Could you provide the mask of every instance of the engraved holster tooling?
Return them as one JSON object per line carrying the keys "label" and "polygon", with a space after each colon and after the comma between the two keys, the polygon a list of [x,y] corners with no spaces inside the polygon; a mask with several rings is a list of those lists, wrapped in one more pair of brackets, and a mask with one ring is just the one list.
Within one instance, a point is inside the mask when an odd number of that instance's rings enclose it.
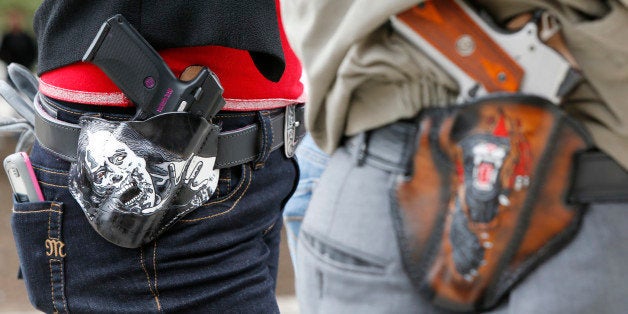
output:
{"label": "engraved holster tooling", "polygon": [[396,187],[393,198],[393,211],[403,259],[407,272],[422,294],[437,305],[451,310],[466,311],[484,310],[493,306],[521,279],[545,258],[557,252],[577,231],[585,207],[566,202],[572,176],[574,155],[591,148],[591,142],[586,132],[556,106],[541,98],[529,96],[494,96],[456,107],[426,109],[420,115],[415,154],[410,162],[412,173]]}

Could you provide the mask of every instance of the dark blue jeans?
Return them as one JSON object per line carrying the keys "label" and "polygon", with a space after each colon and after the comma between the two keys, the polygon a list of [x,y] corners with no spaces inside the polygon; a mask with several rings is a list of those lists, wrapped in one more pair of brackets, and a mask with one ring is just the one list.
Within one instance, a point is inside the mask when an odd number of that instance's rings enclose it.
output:
{"label": "dark blue jeans", "polygon": [[[12,225],[23,274],[32,304],[38,309],[46,312],[113,313],[180,312],[221,313],[278,313],[274,291],[276,282],[282,207],[294,189],[298,175],[298,167],[294,161],[285,157],[282,148],[272,152],[261,168],[256,169],[252,163],[221,170],[220,181],[217,191],[208,202],[181,219],[155,241],[137,249],[129,249],[116,246],[101,238],[90,226],[84,214],[69,192],[67,185],[70,164],[36,144],[30,155],[46,202],[15,203]],[[256,112],[220,113],[215,122],[222,124],[223,130],[230,130],[260,121]],[[60,107],[59,118],[70,122],[80,113]]]}

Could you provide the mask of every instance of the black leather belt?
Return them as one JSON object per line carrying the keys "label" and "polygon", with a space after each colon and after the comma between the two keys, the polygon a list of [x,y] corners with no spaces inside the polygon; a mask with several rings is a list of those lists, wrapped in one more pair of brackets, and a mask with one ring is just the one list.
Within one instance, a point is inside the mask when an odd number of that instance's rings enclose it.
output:
{"label": "black leather belt", "polygon": [[575,165],[576,169],[572,187],[568,198],[570,202],[587,203],[614,202],[628,202],[628,172],[615,161],[603,152],[599,151],[590,151],[577,155]]}
{"label": "black leather belt", "polygon": [[[68,123],[57,119],[48,114],[42,106],[40,97],[36,97],[34,104],[36,110],[35,125],[35,133],[40,145],[54,153],[61,158],[68,161],[75,161],[80,128],[77,124]],[[260,153],[261,135],[259,131],[260,127],[255,123],[238,129],[219,133],[218,142],[218,153],[215,168],[226,168],[256,160]],[[285,111],[271,118],[271,131],[273,136],[271,151],[283,146],[287,156],[291,158],[298,142],[305,134],[304,105],[292,105],[287,107]]]}
{"label": "black leather belt", "polygon": [[[574,169],[571,186],[566,198],[567,202],[584,204],[593,203],[628,202],[628,172],[609,156],[603,152],[596,150],[579,153],[575,155]],[[397,141],[393,139],[407,138],[417,130],[414,123],[402,121],[349,138],[345,144],[354,155],[358,164],[366,162],[373,166],[383,170],[401,173],[406,172],[406,164],[400,162],[401,157],[397,156],[404,150],[406,143],[401,140]]]}

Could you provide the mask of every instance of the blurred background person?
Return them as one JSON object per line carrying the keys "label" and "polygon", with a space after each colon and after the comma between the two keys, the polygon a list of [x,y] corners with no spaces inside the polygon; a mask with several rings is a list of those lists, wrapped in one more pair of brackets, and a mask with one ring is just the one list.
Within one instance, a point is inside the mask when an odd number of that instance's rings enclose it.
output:
{"label": "blurred background person", "polygon": [[11,9],[6,15],[6,20],[7,26],[2,37],[2,41],[0,44],[0,57],[7,65],[14,62],[23,65],[28,68],[31,68],[35,59],[37,50],[35,42],[32,36],[24,29],[24,15],[19,9]]}

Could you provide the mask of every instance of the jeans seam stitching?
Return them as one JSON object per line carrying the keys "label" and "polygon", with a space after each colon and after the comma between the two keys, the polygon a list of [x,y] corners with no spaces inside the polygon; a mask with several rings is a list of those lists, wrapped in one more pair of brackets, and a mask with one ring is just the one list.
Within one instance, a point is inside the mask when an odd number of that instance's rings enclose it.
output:
{"label": "jeans seam stitching", "polygon": [[49,170],[45,168],[37,166],[33,166],[33,168],[39,171],[45,172],[53,174],[64,175],[68,175],[69,172],[67,172],[59,170]]}
{"label": "jeans seam stitching", "polygon": [[147,281],[149,290],[155,301],[158,311],[161,311],[161,307],[159,299],[153,289],[150,277],[150,275],[147,270],[145,265],[143,253],[143,247],[144,246],[140,247],[140,265],[143,271],[146,276]]}
{"label": "jeans seam stitching", "polygon": [[265,235],[266,235],[275,227],[276,223],[276,221],[274,222],[268,227],[264,230],[262,234]]}
{"label": "jeans seam stitching", "polygon": [[[52,238],[51,235],[51,226],[52,212],[53,212],[52,208],[52,204],[51,203],[48,216],[47,233],[49,239]],[[52,270],[51,271],[52,273]]]}
{"label": "jeans seam stitching", "polygon": [[[225,184],[226,184],[228,188],[227,188],[228,190],[230,186],[231,188],[231,172],[229,171],[228,170],[225,174],[225,178],[219,178],[219,181],[226,182]],[[219,198],[221,195],[221,189],[218,188],[217,187],[215,192],[217,197]]]}
{"label": "jeans seam stitching", "polygon": [[[47,227],[48,239],[52,239],[60,241],[61,235],[61,216],[63,212],[59,203],[55,202],[51,202],[50,206],[48,210],[45,210],[49,213],[48,218],[48,225]],[[62,261],[58,259],[50,258],[49,261],[50,278],[51,294],[51,299],[53,307],[55,312],[59,312],[56,305],[55,292],[54,286],[55,282],[54,277],[53,267],[52,263],[57,261],[60,265],[61,274],[61,285],[64,286],[63,279],[64,274],[63,271],[63,266]],[[58,231],[55,237],[52,236],[52,231],[51,227],[52,219],[52,215],[57,212],[57,227]],[[68,313],[67,302],[65,298],[65,294],[61,290],[62,296],[63,306],[63,310]]]}
{"label": "jeans seam stitching", "polygon": [[158,306],[158,307],[161,312],[161,306],[159,298],[159,294],[158,285],[156,261],[157,257],[157,240],[154,241],[153,256],[154,278],[154,284],[157,301],[159,305]]}
{"label": "jeans seam stitching", "polygon": [[68,186],[63,185],[59,185],[46,182],[38,180],[38,182],[44,185],[55,187],[62,188],[68,188]]}
{"label": "jeans seam stitching", "polygon": [[[63,292],[62,297],[64,309],[66,313],[70,311],[68,311],[67,301],[65,296],[65,292],[64,294]],[[58,260],[58,261],[61,265],[61,270],[62,282],[64,282],[63,277],[64,279],[64,268],[62,262],[63,264],[63,260]]]}
{"label": "jeans seam stitching", "polygon": [[[213,201],[202,205],[198,208],[209,208],[210,206],[218,204],[223,203],[231,199],[240,192],[244,185],[244,183],[247,179],[250,172],[250,168],[243,166],[242,174],[243,174],[237,187],[235,187],[232,191],[228,192],[226,198],[218,200]],[[182,222],[191,222],[195,220],[184,219],[179,220]],[[201,217],[200,219],[204,218],[205,217]]]}
{"label": "jeans seam stitching", "polygon": [[[63,293],[62,296],[64,310],[67,314],[69,312],[68,310],[67,301],[65,295],[65,293]],[[60,271],[61,269],[61,275],[63,279],[64,275],[64,269],[62,266],[62,260],[56,259],[50,259],[50,262],[54,261],[59,263],[60,265],[61,263]],[[62,281],[63,283],[63,280]]]}
{"label": "jeans seam stitching", "polygon": [[[243,177],[240,181],[237,187],[232,190],[231,192],[227,193],[228,195],[225,199],[219,200],[217,200],[201,205],[201,207],[206,208],[212,205],[219,204],[231,199],[232,198],[240,191],[244,185],[244,183],[250,172],[250,168],[246,167],[243,167]],[[228,179],[230,180],[229,185],[232,179]]]}
{"label": "jeans seam stitching", "polygon": [[14,208],[13,213],[18,214],[26,214],[41,213],[52,212],[56,213],[60,213],[62,212],[57,210],[51,209],[40,210],[34,211],[16,211]]}
{"label": "jeans seam stitching", "polygon": [[53,259],[49,259],[49,263],[50,279],[51,296],[51,300],[53,307],[54,311],[58,313],[59,311],[56,306],[55,302],[54,293],[54,283],[53,276],[52,263]]}
{"label": "jeans seam stitching", "polygon": [[[222,212],[216,213],[213,214],[208,216],[192,219],[184,220],[180,220],[183,222],[195,222],[207,219],[215,218],[215,217],[223,215],[231,211],[236,207],[243,196],[245,195],[249,188],[252,181],[252,179],[251,170],[247,168],[247,184],[243,191],[240,195],[234,202],[232,206],[228,209]],[[206,205],[211,205],[217,203],[223,202],[227,200],[228,199],[226,199],[219,202],[211,203],[210,203]]]}
{"label": "jeans seam stitching", "polygon": [[228,174],[228,178],[227,176],[226,181],[228,187],[231,187],[232,181],[231,174],[230,170],[227,174]]}
{"label": "jeans seam stitching", "polygon": [[[51,215],[52,217],[52,213],[56,212],[58,213],[57,218],[57,225],[60,230],[61,222],[61,217],[62,211],[59,204],[54,202],[52,204],[51,202],[51,207],[53,207],[57,209],[56,211],[51,211],[50,217]],[[61,240],[61,232],[62,231],[58,230],[57,235],[54,239],[59,240]]]}

